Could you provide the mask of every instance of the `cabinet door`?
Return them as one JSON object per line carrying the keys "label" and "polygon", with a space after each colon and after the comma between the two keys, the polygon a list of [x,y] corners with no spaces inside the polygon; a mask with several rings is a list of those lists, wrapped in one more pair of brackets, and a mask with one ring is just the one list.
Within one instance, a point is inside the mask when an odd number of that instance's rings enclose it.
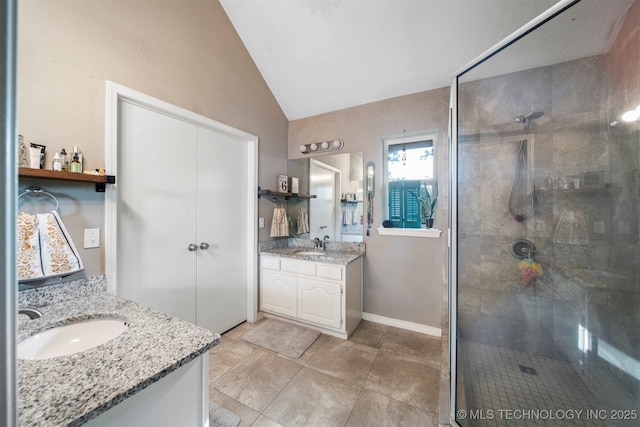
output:
{"label": "cabinet door", "polygon": [[263,270],[261,284],[261,309],[275,313],[293,317],[297,317],[297,278],[290,276]]}
{"label": "cabinet door", "polygon": [[188,250],[189,243],[196,243],[196,170],[194,166],[196,159],[197,126],[144,107],[120,101],[118,183],[117,244],[117,294],[147,306],[190,322],[195,323],[196,275],[196,255]]}
{"label": "cabinet door", "polygon": [[300,278],[298,281],[298,318],[310,322],[335,329],[341,329],[342,325],[342,288],[340,283],[335,283],[309,279],[304,279]]}

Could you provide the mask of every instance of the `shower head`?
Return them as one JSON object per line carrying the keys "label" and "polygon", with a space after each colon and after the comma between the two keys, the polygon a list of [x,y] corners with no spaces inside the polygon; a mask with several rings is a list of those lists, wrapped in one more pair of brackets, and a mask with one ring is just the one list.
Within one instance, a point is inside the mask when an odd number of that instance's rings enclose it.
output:
{"label": "shower head", "polygon": [[528,115],[524,116],[523,115],[519,115],[516,117],[516,121],[521,123],[526,127],[524,128],[528,128],[529,122],[529,121],[534,120],[542,116],[545,113],[541,110],[532,110]]}
{"label": "shower head", "polygon": [[540,117],[544,114],[544,111],[540,110],[533,110],[526,116],[526,120],[534,120]]}

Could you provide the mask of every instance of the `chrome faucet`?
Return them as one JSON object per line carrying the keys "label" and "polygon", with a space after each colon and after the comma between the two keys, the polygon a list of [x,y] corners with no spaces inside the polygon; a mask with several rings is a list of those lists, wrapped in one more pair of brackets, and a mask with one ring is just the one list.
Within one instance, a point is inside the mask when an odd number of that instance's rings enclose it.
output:
{"label": "chrome faucet", "polygon": [[42,317],[42,313],[38,310],[34,308],[28,307],[18,308],[18,314],[22,314],[26,315],[31,319],[41,318]]}
{"label": "chrome faucet", "polygon": [[319,249],[322,248],[322,243],[318,237],[317,237],[312,241],[314,241],[315,249]]}
{"label": "chrome faucet", "polygon": [[330,236],[326,235],[323,238],[322,245],[322,249],[325,250],[326,250],[326,244],[327,242],[330,238]]}

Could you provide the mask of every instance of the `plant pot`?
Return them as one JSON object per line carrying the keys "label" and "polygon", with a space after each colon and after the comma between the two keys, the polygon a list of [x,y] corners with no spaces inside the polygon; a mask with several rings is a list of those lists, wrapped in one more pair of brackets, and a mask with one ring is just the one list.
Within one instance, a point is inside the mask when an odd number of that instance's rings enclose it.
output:
{"label": "plant pot", "polygon": [[434,218],[425,218],[424,222],[427,229],[433,228],[434,222]]}

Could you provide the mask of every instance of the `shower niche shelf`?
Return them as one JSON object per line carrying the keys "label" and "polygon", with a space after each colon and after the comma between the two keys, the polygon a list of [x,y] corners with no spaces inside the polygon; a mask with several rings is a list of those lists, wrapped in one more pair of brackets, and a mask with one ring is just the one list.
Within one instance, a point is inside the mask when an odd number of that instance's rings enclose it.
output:
{"label": "shower niche shelf", "polygon": [[599,188],[590,188],[568,189],[556,189],[555,193],[558,197],[566,199],[576,199],[587,198],[600,197],[600,198],[608,196],[609,192],[608,188],[604,187]]}
{"label": "shower niche shelf", "polygon": [[20,177],[39,178],[68,181],[95,183],[97,192],[104,192],[105,190],[106,184],[115,184],[115,176],[111,175],[95,175],[76,173],[61,171],[57,171],[42,169],[24,168],[20,167],[18,173]]}
{"label": "shower niche shelf", "polygon": [[595,194],[600,193],[607,192],[607,187],[601,187],[597,188],[589,188],[567,189],[558,189],[559,192],[565,194]]}

